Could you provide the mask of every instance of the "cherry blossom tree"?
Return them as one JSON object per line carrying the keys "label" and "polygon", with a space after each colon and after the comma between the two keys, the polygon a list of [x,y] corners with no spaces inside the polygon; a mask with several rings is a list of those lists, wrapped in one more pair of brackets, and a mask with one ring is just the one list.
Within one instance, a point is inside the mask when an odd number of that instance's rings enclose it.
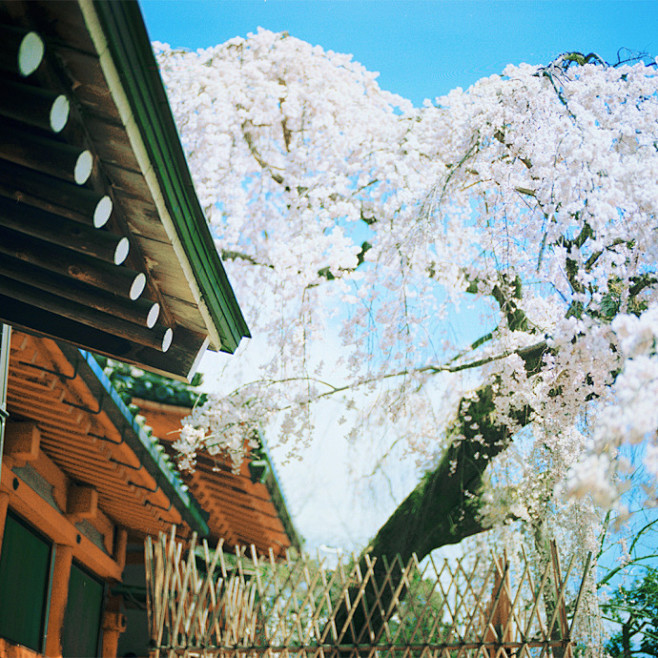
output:
{"label": "cherry blossom tree", "polygon": [[[227,451],[238,461],[254,426],[278,419],[282,437],[293,447],[314,437],[314,407],[329,398],[343,406],[346,434],[360,438],[386,431],[423,461],[427,475],[384,525],[369,547],[374,554],[421,554],[515,519],[522,521],[539,547],[562,525],[575,545],[594,547],[594,505],[620,508],[626,471],[625,445],[641,445],[648,474],[644,502],[656,503],[658,403],[658,76],[653,62],[640,61],[610,66],[593,55],[567,54],[545,66],[519,65],[418,107],[379,88],[375,76],[347,56],[324,51],[287,35],[262,31],[203,51],[187,52],[156,43],[158,59],[200,198],[252,332],[267,339],[261,377],[195,409],[177,442],[183,464],[192,467],[197,450]],[[470,324],[482,335],[467,346],[445,330],[456,314],[474,302],[488,313]],[[322,346],[337,335],[344,347],[336,361]]]}

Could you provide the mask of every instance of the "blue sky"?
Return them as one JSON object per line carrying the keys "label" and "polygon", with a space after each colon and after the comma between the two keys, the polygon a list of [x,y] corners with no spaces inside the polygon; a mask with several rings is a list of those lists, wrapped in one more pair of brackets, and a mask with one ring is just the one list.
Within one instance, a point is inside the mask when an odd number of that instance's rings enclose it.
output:
{"label": "blue sky", "polygon": [[275,31],[287,31],[293,36],[334,51],[349,53],[369,70],[380,72],[380,87],[407,97],[418,106],[426,98],[435,98],[458,86],[467,87],[479,78],[501,72],[507,63],[545,64],[563,51],[596,52],[608,61],[616,61],[619,47],[658,55],[658,2],[634,0],[435,0],[139,0],[151,39],[193,49],[219,44],[235,36],[245,36],[260,26]]}

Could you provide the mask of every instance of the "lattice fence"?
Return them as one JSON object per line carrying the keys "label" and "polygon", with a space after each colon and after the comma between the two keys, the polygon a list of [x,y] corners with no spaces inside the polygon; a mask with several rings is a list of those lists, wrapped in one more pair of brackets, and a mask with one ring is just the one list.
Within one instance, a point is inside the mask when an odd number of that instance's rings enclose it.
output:
{"label": "lattice fence", "polygon": [[590,560],[581,574],[574,574],[573,559],[562,573],[555,545],[543,566],[534,565],[526,558],[513,562],[497,557],[418,562],[415,556],[405,565],[398,559],[378,561],[367,556],[330,567],[305,556],[277,563],[271,553],[268,559],[256,555],[255,549],[224,552],[221,541],[214,551],[204,542],[199,546],[194,536],[189,548],[176,541],[174,531],[154,542],[148,537],[145,548],[148,604],[152,656],[168,655],[245,657],[272,656],[390,656],[394,658],[446,658],[450,657],[517,658],[540,656],[573,656],[572,630]]}

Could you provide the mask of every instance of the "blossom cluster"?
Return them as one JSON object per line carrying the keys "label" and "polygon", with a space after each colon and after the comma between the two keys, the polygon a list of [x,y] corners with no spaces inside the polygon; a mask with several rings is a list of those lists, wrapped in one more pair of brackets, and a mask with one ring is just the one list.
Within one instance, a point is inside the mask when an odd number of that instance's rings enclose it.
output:
{"label": "blossom cluster", "polygon": [[[627,442],[646,442],[646,469],[656,475],[658,417],[657,288],[658,238],[658,79],[655,69],[642,63],[613,67],[594,63],[568,67],[562,59],[544,67],[521,64],[418,107],[379,88],[375,76],[347,56],[321,50],[290,36],[262,31],[193,53],[157,44],[158,59],[197,189],[252,332],[268,338],[260,384],[243,407],[217,399],[196,411],[177,445],[189,463],[198,449],[222,445],[238,457],[244,433],[278,410],[286,417],[279,425],[285,440],[311,436],[313,428],[309,407],[330,395],[348,404],[345,431],[356,437],[376,428],[406,442],[429,465],[454,437],[438,419],[449,400],[456,410],[462,392],[492,382],[498,422],[512,424],[516,409],[531,408],[533,429],[515,496],[508,496],[519,516],[532,517],[540,504],[521,484],[543,473],[543,505],[558,491],[590,496],[607,507],[620,499],[618,449]],[[455,320],[475,300],[484,315],[471,319],[468,334],[481,329],[482,339],[469,346]],[[344,348],[337,356],[322,351],[328,336],[339,336]],[[338,371],[342,381],[328,381]]]}

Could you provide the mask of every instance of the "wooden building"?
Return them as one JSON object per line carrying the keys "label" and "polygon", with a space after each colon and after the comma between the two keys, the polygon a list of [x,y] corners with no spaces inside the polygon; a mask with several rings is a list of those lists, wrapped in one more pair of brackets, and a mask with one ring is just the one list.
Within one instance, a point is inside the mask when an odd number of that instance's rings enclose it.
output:
{"label": "wooden building", "polygon": [[[236,472],[223,456],[204,453],[198,454],[194,471],[180,473],[185,485],[207,514],[209,544],[215,544],[220,538],[225,540],[227,546],[254,546],[260,554],[267,554],[271,548],[276,557],[283,557],[288,548],[301,549],[301,541],[296,532],[264,440],[260,437],[261,447],[253,451]],[[181,426],[181,420],[192,412],[189,407],[148,399],[132,398],[133,402],[171,458],[176,456],[171,444],[178,438]]]}
{"label": "wooden building", "polygon": [[248,331],[200,208],[136,1],[69,0],[0,1],[0,328],[0,658],[41,655],[56,656],[116,655],[118,638],[125,625],[121,589],[130,547],[139,545],[144,536],[176,525],[183,539],[193,531],[207,536],[209,516],[183,483],[161,446],[142,431],[109,382],[92,352],[180,379],[190,378],[206,348],[232,352]]}
{"label": "wooden building", "polygon": [[[7,386],[7,422],[0,486],[0,538],[0,656],[116,655],[118,635],[124,626],[120,600],[111,597],[111,587],[123,580],[127,546],[177,523],[183,536],[193,530],[202,535],[208,534],[206,516],[155,443],[141,430],[91,354],[51,339],[14,330],[12,337]],[[26,647],[19,652],[14,645]]]}

